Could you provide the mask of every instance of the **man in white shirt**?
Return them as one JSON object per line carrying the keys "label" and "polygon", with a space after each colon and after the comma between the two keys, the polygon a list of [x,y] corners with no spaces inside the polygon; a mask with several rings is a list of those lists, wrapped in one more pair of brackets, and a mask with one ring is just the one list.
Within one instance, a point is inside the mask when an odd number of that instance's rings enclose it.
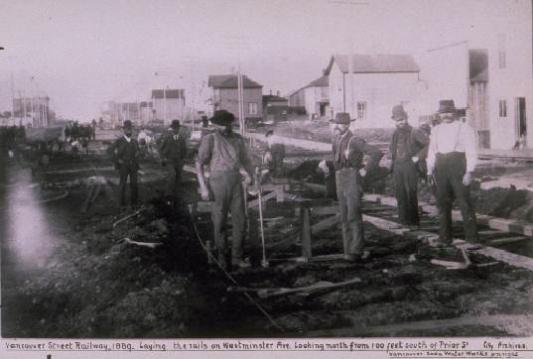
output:
{"label": "man in white shirt", "polygon": [[454,198],[456,199],[463,218],[465,239],[470,242],[475,243],[479,241],[477,230],[476,217],[470,197],[470,186],[472,179],[472,173],[475,169],[477,162],[477,141],[474,129],[466,123],[458,121],[459,117],[453,100],[440,100],[438,114],[441,121],[431,132],[427,161],[428,171],[428,176],[434,180],[436,185],[436,196],[439,213],[440,228],[439,235],[440,244],[446,246],[452,244],[452,218],[451,213]]}

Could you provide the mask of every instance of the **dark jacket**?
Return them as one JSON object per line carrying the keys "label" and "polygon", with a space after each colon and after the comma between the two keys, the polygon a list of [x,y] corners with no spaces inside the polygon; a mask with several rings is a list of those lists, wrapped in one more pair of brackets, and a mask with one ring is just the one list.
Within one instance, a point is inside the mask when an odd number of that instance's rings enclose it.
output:
{"label": "dark jacket", "polygon": [[167,131],[162,140],[159,150],[162,158],[166,161],[175,166],[181,166],[185,159],[187,152],[186,142],[183,134],[179,132],[177,140],[174,136],[176,135],[171,131]]}
{"label": "dark jacket", "polygon": [[123,136],[118,139],[111,145],[110,152],[114,163],[116,168],[118,168],[121,166],[126,166],[132,170],[139,170],[139,161],[140,153],[138,144],[136,140],[132,138],[129,143]]}
{"label": "dark jacket", "polygon": [[[359,169],[365,167],[368,173],[372,169],[377,166],[381,157],[381,152],[376,147],[368,145],[363,139],[356,136],[348,129],[348,132],[341,136],[336,136],[333,141],[332,148],[333,146],[333,164],[336,171],[347,167]],[[365,155],[369,155],[370,159],[365,165]],[[346,151],[349,147],[347,158],[346,156]]]}
{"label": "dark jacket", "polygon": [[[408,125],[405,130],[408,131],[407,141],[408,157],[409,159],[415,156],[419,157],[420,160],[424,160],[427,156],[427,150],[429,143],[429,136],[423,131],[419,129],[416,129]],[[396,155],[398,143],[399,134],[401,130],[397,128],[393,135],[390,147],[390,150],[392,158],[392,163],[394,163],[396,159]]]}

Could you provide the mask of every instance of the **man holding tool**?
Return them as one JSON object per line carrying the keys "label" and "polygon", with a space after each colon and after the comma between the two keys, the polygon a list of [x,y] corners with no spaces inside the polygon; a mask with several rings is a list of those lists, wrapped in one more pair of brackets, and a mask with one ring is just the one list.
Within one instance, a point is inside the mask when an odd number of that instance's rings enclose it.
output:
{"label": "man holding tool", "polygon": [[[196,169],[201,197],[207,201],[212,196],[214,201],[212,205],[212,218],[214,229],[214,239],[217,250],[219,264],[225,269],[227,265],[226,253],[227,247],[227,228],[226,223],[229,210],[231,211],[233,226],[233,232],[231,254],[231,263],[234,268],[245,268],[251,265],[243,259],[243,242],[246,225],[244,195],[241,181],[243,177],[246,185],[251,185],[253,172],[252,166],[244,140],[240,135],[233,132],[232,125],[235,118],[233,114],[225,110],[218,110],[210,120],[216,129],[213,133],[204,136],[200,144],[196,164]],[[206,180],[204,168],[208,164],[210,171],[209,184]]]}

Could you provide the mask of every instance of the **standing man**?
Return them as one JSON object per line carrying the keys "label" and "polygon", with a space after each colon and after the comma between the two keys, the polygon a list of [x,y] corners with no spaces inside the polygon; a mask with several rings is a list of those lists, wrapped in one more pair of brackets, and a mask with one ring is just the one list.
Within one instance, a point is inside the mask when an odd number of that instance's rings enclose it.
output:
{"label": "standing man", "polygon": [[438,114],[442,122],[434,127],[431,134],[428,155],[428,176],[433,176],[436,186],[436,197],[439,214],[440,227],[439,236],[439,246],[448,246],[452,244],[452,218],[451,214],[453,199],[456,199],[462,215],[466,240],[472,243],[479,243],[477,230],[476,217],[470,198],[470,186],[472,179],[472,175],[477,163],[477,142],[474,130],[466,123],[459,121],[459,117],[453,100],[440,100]]}
{"label": "standing man", "polygon": [[130,193],[131,207],[137,206],[138,196],[137,171],[139,170],[139,155],[140,153],[138,143],[132,136],[133,132],[132,123],[129,119],[123,122],[123,128],[124,134],[112,144],[110,149],[115,167],[119,172],[120,180],[119,184],[120,190],[120,206],[126,206],[126,183],[129,176],[130,183]]}
{"label": "standing man", "polygon": [[[364,140],[353,135],[349,128],[351,121],[349,113],[337,113],[334,119],[330,120],[334,136],[333,143],[333,162],[335,171],[337,194],[340,209],[344,254],[344,258],[349,261],[355,261],[367,258],[368,252],[363,252],[364,242],[362,215],[362,179],[373,166],[376,159],[380,154],[378,150],[366,144]],[[366,153],[370,156],[370,160],[364,167],[363,158]]]}
{"label": "standing man", "polygon": [[166,194],[172,197],[172,200],[176,203],[181,182],[182,170],[187,151],[185,137],[180,131],[180,124],[179,120],[173,120],[170,127],[164,136],[161,143],[160,152],[162,159],[162,164],[164,167],[168,166],[173,173],[168,175]]}
{"label": "standing man", "polygon": [[274,143],[273,137],[274,131],[270,130],[265,134],[265,138],[267,143],[267,148],[263,156],[263,163],[269,171],[272,177],[276,178],[284,175],[284,167],[283,163],[285,156],[285,145],[281,143]]}
{"label": "standing man", "polygon": [[[211,194],[214,200],[212,207],[212,219],[214,227],[214,239],[217,250],[219,263],[224,269],[227,265],[226,253],[227,247],[227,228],[226,224],[228,211],[231,211],[233,226],[233,233],[231,253],[231,263],[233,267],[245,268],[250,266],[248,262],[243,260],[243,242],[245,231],[245,215],[243,187],[241,182],[244,175],[245,184],[251,185],[253,171],[244,140],[240,135],[233,132],[232,125],[235,118],[233,114],[225,110],[218,110],[210,120],[216,129],[213,133],[204,136],[200,144],[196,165],[196,169],[201,196],[203,200],[209,200]],[[204,165],[208,165],[210,170],[209,187],[206,181],[204,173]]]}
{"label": "standing man", "polygon": [[417,193],[418,179],[419,174],[418,167],[421,161],[425,161],[424,151],[429,142],[429,138],[423,131],[411,127],[408,122],[408,115],[402,105],[395,105],[392,110],[392,118],[396,123],[396,129],[392,137],[392,141],[390,147],[390,151],[392,158],[392,171],[395,188],[395,195],[397,199],[400,223],[410,226],[419,226],[419,213]]}

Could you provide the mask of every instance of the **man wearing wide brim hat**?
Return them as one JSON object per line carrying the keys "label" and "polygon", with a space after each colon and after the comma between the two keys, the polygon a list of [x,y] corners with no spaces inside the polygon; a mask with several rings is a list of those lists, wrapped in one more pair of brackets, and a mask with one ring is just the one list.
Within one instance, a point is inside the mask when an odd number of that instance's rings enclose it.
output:
{"label": "man wearing wide brim hat", "polygon": [[[377,164],[375,159],[381,155],[375,148],[366,145],[364,140],[356,136],[348,129],[352,121],[348,113],[337,113],[334,118],[330,120],[334,137],[332,146],[333,150],[333,165],[335,170],[337,194],[341,218],[344,258],[349,261],[357,261],[365,258],[369,255],[364,249],[364,241],[362,215],[362,179],[370,168]],[[363,160],[366,153],[373,159],[365,165]]]}
{"label": "man wearing wide brim hat", "polygon": [[115,167],[119,172],[119,194],[119,202],[122,207],[126,205],[126,184],[129,177],[130,185],[130,196],[131,206],[133,207],[137,205],[138,197],[138,190],[137,173],[139,169],[139,162],[140,152],[138,142],[132,137],[133,131],[133,126],[131,120],[125,120],[123,124],[123,136],[119,138],[111,145],[110,149]]}
{"label": "man wearing wide brim hat", "polygon": [[390,149],[392,161],[391,168],[394,181],[395,195],[397,200],[398,206],[399,219],[401,223],[410,226],[419,226],[419,218],[418,195],[417,197],[419,170],[420,162],[425,160],[426,149],[429,143],[429,138],[423,131],[411,127],[408,122],[408,115],[402,105],[393,106],[391,119],[395,121],[396,129],[393,134]]}
{"label": "man wearing wide brim hat", "polygon": [[187,152],[186,142],[184,133],[180,133],[180,121],[176,119],[172,121],[166,133],[163,137],[159,151],[162,158],[162,165],[168,169],[169,171],[167,178],[166,194],[171,197],[172,201],[176,204],[178,198],[178,194],[181,187],[182,170]]}
{"label": "man wearing wide brim hat", "polygon": [[[210,120],[216,130],[212,133],[203,137],[200,144],[196,164],[196,169],[201,196],[203,200],[213,199],[212,208],[212,218],[214,229],[214,239],[218,254],[218,262],[223,267],[227,267],[227,228],[226,223],[229,210],[231,212],[233,225],[232,232],[231,262],[233,267],[247,268],[250,264],[243,260],[243,243],[245,231],[245,217],[244,200],[242,184],[243,177],[246,184],[251,184],[253,169],[244,140],[240,135],[233,132],[232,125],[235,119],[233,114],[225,110],[217,110]],[[204,173],[204,166],[209,166],[210,172],[209,184],[207,183]]]}
{"label": "man wearing wide brim hat", "polygon": [[440,100],[437,114],[441,120],[440,124],[434,127],[431,134],[428,155],[428,174],[434,181],[436,189],[436,196],[439,213],[440,228],[439,235],[439,244],[443,246],[452,244],[452,218],[451,214],[454,197],[462,213],[464,230],[466,240],[472,243],[478,242],[476,217],[470,197],[470,186],[477,161],[477,137],[473,128],[466,123],[458,121],[459,116],[453,100]]}

